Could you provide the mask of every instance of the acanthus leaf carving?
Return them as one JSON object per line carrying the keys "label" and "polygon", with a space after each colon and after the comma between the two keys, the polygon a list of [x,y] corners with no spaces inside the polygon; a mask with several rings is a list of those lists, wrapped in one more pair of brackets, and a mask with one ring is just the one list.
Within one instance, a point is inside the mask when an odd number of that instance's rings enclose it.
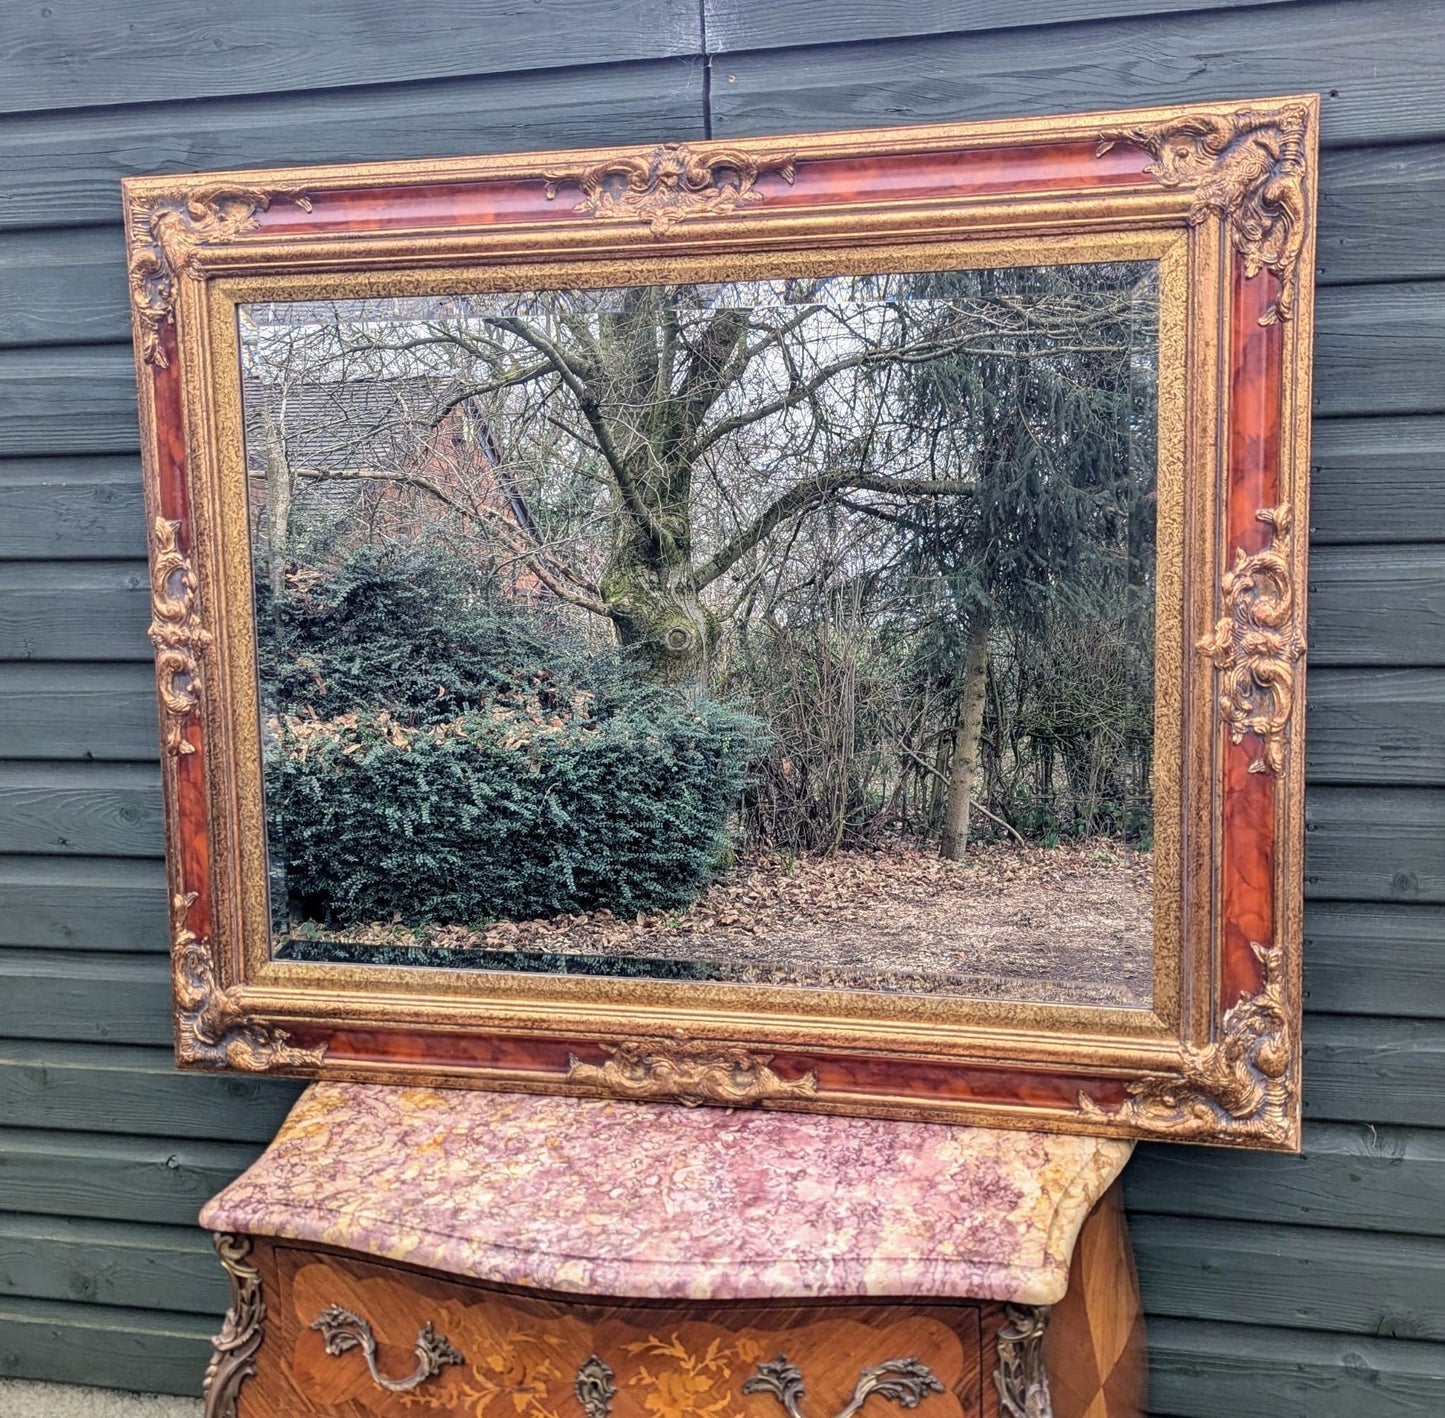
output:
{"label": "acanthus leaf carving", "polygon": [[239,1392],[242,1384],[256,1372],[256,1354],[263,1340],[266,1314],[260,1274],[248,1259],[253,1244],[248,1237],[224,1233],[213,1236],[214,1247],[231,1283],[231,1303],[226,1313],[221,1331],[212,1340],[213,1352],[203,1380],[204,1418],[236,1418]]}
{"label": "acanthus leaf carving", "polygon": [[1197,225],[1215,211],[1227,220],[1233,245],[1244,258],[1249,277],[1267,269],[1280,280],[1280,292],[1259,320],[1264,325],[1293,318],[1299,265],[1307,234],[1308,213],[1306,144],[1310,113],[1303,105],[1287,105],[1275,110],[1241,109],[1230,115],[1199,113],[1172,117],[1155,125],[1102,131],[1097,150],[1101,156],[1119,142],[1130,142],[1155,157],[1145,170],[1167,188],[1195,183],[1189,221]]}
{"label": "acanthus leaf carving", "polygon": [[771,1060],[737,1048],[721,1048],[704,1041],[627,1040],[617,1045],[603,1065],[590,1064],[570,1055],[566,1082],[597,1088],[610,1096],[635,1099],[672,1100],[691,1107],[706,1104],[737,1107],[771,1100],[815,1097],[818,1091],[817,1076],[812,1071],[796,1079],[785,1080],[769,1066]]}
{"label": "acanthus leaf carving", "polygon": [[1145,1132],[1180,1140],[1222,1137],[1234,1142],[1251,1139],[1286,1146],[1294,1135],[1291,1110],[1294,1040],[1287,1000],[1287,970],[1282,946],[1250,945],[1262,968],[1262,983],[1258,994],[1243,993],[1223,1017],[1218,1038],[1207,1045],[1185,1047],[1179,1074],[1147,1076],[1128,1085],[1129,1098],[1119,1107],[1107,1110],[1082,1093],[1077,1102],[1086,1117],[1133,1126]]}
{"label": "acanthus leaf carving", "polygon": [[212,642],[212,635],[203,625],[196,606],[197,579],[190,561],[178,548],[179,524],[158,515],[153,519],[150,572],[153,618],[147,635],[155,649],[158,684],[164,727],[163,741],[168,754],[185,755],[195,752],[185,733],[187,718],[199,708],[202,683],[198,654]]}
{"label": "acanthus leaf carving", "polygon": [[188,926],[188,914],[198,895],[193,892],[176,892],[171,899],[172,962],[174,995],[176,1004],[177,1052],[182,1061],[219,1069],[228,1068],[251,1072],[280,1068],[312,1069],[322,1064],[326,1046],[306,1047],[292,1045],[285,1029],[247,1019],[233,996],[219,984],[210,943]]}
{"label": "acanthus leaf carving", "polygon": [[169,365],[161,340],[162,329],[173,320],[178,276],[184,273],[197,247],[231,238],[258,226],[258,214],[265,212],[275,200],[291,201],[308,212],[313,208],[309,197],[301,192],[209,185],[176,191],[131,212],[132,250],[129,262],[129,282],[140,331],[141,359],[164,369]]}
{"label": "acanthus leaf carving", "polygon": [[686,218],[699,215],[725,215],[764,198],[756,185],[762,175],[775,172],[791,185],[795,176],[795,157],[791,154],[758,155],[727,147],[697,148],[683,143],[658,145],[649,151],[610,157],[594,163],[559,169],[544,174],[546,199],[554,200],[562,184],[577,184],[584,196],[573,210],[605,220],[633,220],[647,223],[654,236],[664,236]]}
{"label": "acanthus leaf carving", "polygon": [[1295,665],[1305,652],[1304,636],[1299,627],[1292,569],[1292,513],[1288,504],[1259,510],[1256,518],[1273,529],[1270,543],[1263,550],[1248,554],[1237,548],[1234,565],[1221,576],[1222,613],[1211,633],[1197,641],[1198,650],[1211,658],[1221,677],[1218,703],[1235,745],[1250,733],[1260,738],[1261,752],[1248,769],[1252,773],[1280,774],[1283,770],[1294,701]]}
{"label": "acanthus leaf carving", "polygon": [[1053,1411],[1043,1345],[1044,1336],[1051,1313],[1051,1307],[1007,1305],[1005,1309],[1006,1326],[999,1331],[996,1340],[998,1362],[993,1376],[1004,1418],[1051,1418]]}

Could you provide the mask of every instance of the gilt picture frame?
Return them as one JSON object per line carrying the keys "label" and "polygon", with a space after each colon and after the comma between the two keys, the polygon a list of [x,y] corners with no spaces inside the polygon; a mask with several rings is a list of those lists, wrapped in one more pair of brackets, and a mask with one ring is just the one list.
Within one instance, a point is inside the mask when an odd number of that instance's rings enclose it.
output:
{"label": "gilt picture frame", "polygon": [[[130,178],[124,191],[148,526],[164,790],[178,1065],[188,1068],[830,1112],[1293,1150],[1299,1147],[1305,578],[1318,98],[1307,95],[1047,118],[478,158]],[[696,980],[446,969],[276,957],[272,944],[238,311],[262,303],[755,280],[1126,261],[1159,263],[1152,991],[1147,1009]]]}

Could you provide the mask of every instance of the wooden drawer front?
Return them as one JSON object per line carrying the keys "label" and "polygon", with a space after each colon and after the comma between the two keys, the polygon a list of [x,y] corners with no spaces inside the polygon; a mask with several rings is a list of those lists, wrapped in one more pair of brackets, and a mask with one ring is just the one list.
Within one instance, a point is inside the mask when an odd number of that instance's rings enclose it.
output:
{"label": "wooden drawer front", "polygon": [[[917,1418],[983,1418],[979,1310],[968,1304],[909,1306],[856,1303],[676,1304],[561,1302],[439,1280],[397,1267],[281,1248],[274,1337],[267,1337],[271,1363],[285,1367],[296,1411],[355,1418],[416,1418],[429,1412],[454,1418],[627,1418],[789,1418],[777,1393],[741,1391],[761,1363],[783,1357],[801,1372],[805,1392],[794,1401],[803,1418],[833,1418],[852,1402],[862,1371],[890,1360],[918,1359],[944,1386],[922,1394]],[[417,1370],[416,1338],[427,1323],[463,1357],[403,1394],[377,1386],[359,1347],[333,1356],[312,1324],[332,1305],[364,1318],[376,1340],[376,1366],[384,1378],[400,1380]],[[577,1391],[578,1374],[594,1355],[612,1372],[587,1409]],[[881,1391],[868,1398],[861,1418],[885,1418],[900,1411]]]}

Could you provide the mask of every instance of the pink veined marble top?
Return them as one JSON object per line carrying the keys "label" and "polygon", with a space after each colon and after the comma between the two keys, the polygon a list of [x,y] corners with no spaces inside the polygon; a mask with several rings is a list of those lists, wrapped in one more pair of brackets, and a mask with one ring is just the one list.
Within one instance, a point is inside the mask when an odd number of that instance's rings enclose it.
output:
{"label": "pink veined marble top", "polygon": [[804,1114],[322,1082],[306,1090],[265,1155],[202,1210],[201,1223],[210,1229],[324,1244],[481,1281],[597,1295],[697,1300],[819,1296],[971,1297],[1043,1306],[1063,1298],[1075,1239],[1086,1215],[1127,1163],[1132,1142]]}

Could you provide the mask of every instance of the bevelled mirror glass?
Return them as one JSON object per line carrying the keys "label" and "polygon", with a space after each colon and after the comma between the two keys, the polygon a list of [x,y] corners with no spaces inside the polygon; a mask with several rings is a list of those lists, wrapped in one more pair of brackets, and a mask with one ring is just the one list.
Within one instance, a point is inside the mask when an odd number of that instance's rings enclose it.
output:
{"label": "bevelled mirror glass", "polygon": [[1304,585],[1316,99],[1309,97],[994,123],[384,165],[133,179],[125,191],[151,546],[179,1060],[185,1066],[871,1114],[1289,1148],[1298,1142]]}

